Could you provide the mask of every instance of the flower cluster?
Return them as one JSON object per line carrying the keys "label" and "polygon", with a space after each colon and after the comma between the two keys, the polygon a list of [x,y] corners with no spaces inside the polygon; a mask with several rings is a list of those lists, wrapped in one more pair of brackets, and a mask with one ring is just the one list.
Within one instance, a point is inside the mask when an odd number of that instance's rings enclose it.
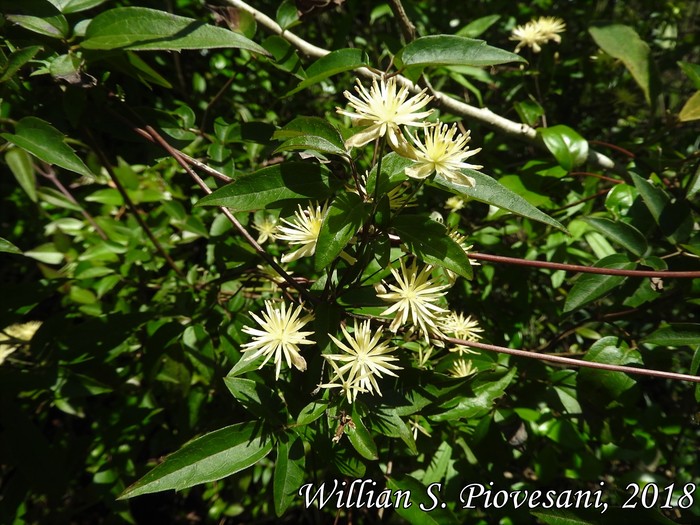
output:
{"label": "flower cluster", "polygon": [[532,48],[533,52],[538,53],[541,51],[541,45],[545,44],[550,41],[561,43],[560,33],[564,32],[566,27],[564,21],[555,17],[539,17],[513,29],[510,40],[519,41],[514,51],[518,53],[522,47],[527,46]]}
{"label": "flower cluster", "polygon": [[[459,133],[455,124],[449,126],[439,121],[433,124],[422,121],[433,112],[422,110],[433,99],[423,90],[409,99],[406,84],[397,90],[396,78],[381,79],[379,84],[374,80],[369,92],[358,82],[356,89],[359,97],[347,91],[344,93],[354,111],[337,108],[338,113],[352,118],[353,124],[366,127],[348,139],[345,144],[347,149],[364,145],[374,140],[385,137],[388,144],[396,153],[413,161],[414,165],[406,169],[406,176],[416,179],[424,179],[436,173],[450,182],[467,186],[474,186],[474,179],[463,174],[462,169],[481,169],[482,166],[463,162],[468,158],[478,153],[481,149],[469,150],[470,132],[463,134]],[[405,138],[400,126],[425,128],[423,140],[407,131],[410,141]]]}

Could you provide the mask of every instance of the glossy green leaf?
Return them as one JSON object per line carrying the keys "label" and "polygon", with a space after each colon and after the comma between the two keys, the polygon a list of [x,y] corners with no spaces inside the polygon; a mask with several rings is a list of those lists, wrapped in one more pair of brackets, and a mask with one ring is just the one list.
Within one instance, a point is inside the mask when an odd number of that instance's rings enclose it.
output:
{"label": "glossy green leaf", "polygon": [[544,109],[540,104],[533,100],[526,100],[514,103],[514,107],[522,122],[530,126],[536,126],[541,118],[544,114]]}
{"label": "glossy green leaf", "polygon": [[652,216],[660,228],[662,233],[672,242],[677,243],[685,241],[691,233],[693,228],[693,222],[690,209],[686,202],[682,201],[672,202],[670,197],[665,191],[632,172],[631,174],[632,180]]}
{"label": "glossy green leaf", "polygon": [[458,195],[462,195],[497,207],[536,221],[550,225],[566,233],[564,226],[548,215],[539,210],[522,197],[506,188],[491,177],[475,170],[461,170],[467,175],[473,178],[477,182],[474,188],[450,182],[438,176],[435,177],[435,183],[449,190]]}
{"label": "glossy green leaf", "polygon": [[457,419],[482,417],[491,410],[496,400],[501,397],[514,378],[517,369],[513,367],[505,375],[493,373],[489,374],[482,374],[476,377],[472,385],[473,395],[462,393],[454,396],[441,406],[442,412],[430,417],[431,420],[440,421],[448,421]]}
{"label": "glossy green leaf", "polygon": [[452,460],[452,454],[453,450],[449,443],[445,441],[443,441],[435,452],[429,464],[421,481],[427,485],[434,483],[443,481]]}
{"label": "glossy green leaf", "polygon": [[73,149],[65,143],[65,136],[48,122],[35,117],[25,117],[16,124],[15,134],[3,133],[2,137],[36,157],[50,164],[55,165],[85,176],[92,177],[92,173],[83,162],[75,153]]}
{"label": "glossy green leaf", "polygon": [[589,32],[598,46],[609,55],[621,61],[626,67],[643,92],[647,103],[651,104],[655,96],[654,84],[652,80],[653,69],[649,46],[643,41],[632,27],[619,24],[615,24],[607,26],[589,28]]}
{"label": "glossy green leaf", "polygon": [[272,438],[261,436],[260,423],[256,421],[236,424],[211,432],[189,442],[176,452],[166,457],[164,461],[123,492],[118,499],[126,499],[140,495],[173,489],[180,490],[199,484],[221,479],[251,466],[269,454],[273,447]]}
{"label": "glossy green leaf", "polygon": [[696,64],[680,61],[677,63],[692,83],[695,89],[700,90],[700,64]]}
{"label": "glossy green leaf", "polygon": [[328,401],[313,401],[303,408],[298,415],[296,422],[298,426],[306,425],[316,420],[324,414],[328,408]]}
{"label": "glossy green leaf", "polygon": [[329,77],[345,71],[350,71],[368,65],[369,59],[366,52],[355,48],[337,49],[320,58],[306,69],[307,78],[284,96],[289,96],[294,94]]}
{"label": "glossy green leaf", "polygon": [[690,182],[687,187],[687,191],[686,198],[689,199],[693,197],[700,189],[700,163],[696,169],[694,174],[692,177]]}
{"label": "glossy green leaf", "polygon": [[[615,336],[601,338],[593,344],[584,357],[585,361],[616,365],[627,365],[631,364],[638,365],[642,363],[640,355],[636,350],[630,349]],[[607,391],[610,397],[614,399],[635,385],[636,381],[626,373],[588,368],[581,368],[577,379],[579,388],[584,390],[588,387],[583,383],[593,383]]]}
{"label": "glossy green leaf", "polygon": [[629,224],[604,218],[584,217],[582,219],[596,230],[632,253],[638,256],[644,255],[648,248],[648,244],[644,235],[635,228]]}
{"label": "glossy green leaf", "polygon": [[292,0],[284,0],[279,6],[276,13],[276,21],[283,30],[289,29],[299,23],[299,18],[297,6]]}
{"label": "glossy green leaf", "polygon": [[[456,524],[460,522],[450,510],[443,505],[443,496],[437,486],[432,487],[429,494],[428,487],[410,475],[393,475],[387,478],[387,488],[391,490],[393,506],[397,514],[409,523],[419,525],[433,525]],[[437,504],[433,498],[440,500]]]}
{"label": "glossy green leaf", "polygon": [[277,456],[274,473],[273,488],[275,512],[278,517],[283,515],[287,509],[298,497],[297,493],[303,482],[304,478],[305,463],[304,446],[303,442],[292,434],[287,434],[279,438],[277,445]]}
{"label": "glossy green leaf", "polygon": [[273,421],[281,422],[278,412],[282,409],[282,402],[275,392],[263,383],[257,382],[250,379],[229,376],[224,378],[224,382],[234,398],[244,406],[249,411],[262,419]]}
{"label": "glossy green leaf", "polygon": [[635,187],[627,184],[617,184],[607,194],[605,202],[605,207],[616,216],[625,216],[639,194]]}
{"label": "glossy green leaf", "polygon": [[16,50],[7,57],[7,61],[0,72],[0,83],[10,80],[20,68],[32,59],[42,48],[42,46],[32,46]]}
{"label": "glossy green leaf", "polygon": [[447,231],[443,224],[434,221],[428,217],[416,215],[400,215],[392,220],[392,228],[407,247],[409,251],[427,263],[446,268],[468,279],[472,279],[473,273],[467,254],[458,243],[448,236]]}
{"label": "glossy green leaf", "polygon": [[660,328],[648,336],[643,338],[641,342],[664,346],[691,346],[700,345],[700,324],[696,323],[678,323]]}
{"label": "glossy green leaf", "polygon": [[387,436],[401,439],[408,448],[413,454],[417,454],[417,447],[416,442],[412,434],[407,425],[396,412],[389,407],[382,407],[368,412],[365,416],[365,421],[372,431]]}
{"label": "glossy green leaf", "polygon": [[9,241],[5,239],[0,237],[0,252],[18,254],[22,254],[22,252],[19,248]]}
{"label": "glossy green leaf", "polygon": [[52,16],[35,16],[20,14],[9,14],[5,17],[10,21],[30,31],[46,36],[59,39],[66,38],[70,30],[67,20],[63,15],[59,14]]}
{"label": "glossy green leaf", "polygon": [[265,55],[269,54],[265,49],[242,35],[220,27],[212,26],[196,20],[171,14],[163,11],[140,7],[122,7],[109,10],[99,14],[91,21],[86,30],[85,39],[81,44],[84,49],[99,50],[121,49],[126,50],[169,50],[176,51],[187,49],[240,48]]}
{"label": "glossy green leaf", "polygon": [[49,0],[53,5],[63,13],[67,14],[79,12],[94,8],[108,1],[106,0]]}
{"label": "glossy green leaf", "polygon": [[357,403],[353,404],[352,422],[345,426],[345,433],[348,437],[352,445],[359,454],[365,458],[371,460],[377,460],[378,456],[377,447],[371,434],[363,422],[362,417],[357,407]]}
{"label": "glossy green leaf", "polygon": [[80,71],[82,59],[74,54],[64,54],[53,59],[49,67],[49,71],[54,80],[66,82],[70,84],[79,84],[81,81],[81,75]]}
{"label": "glossy green leaf", "polygon": [[270,62],[277,68],[289,73],[302,80],[307,76],[302,66],[302,63],[297,51],[286,39],[276,35],[269,37],[262,42],[262,46],[267,50],[274,60]]}
{"label": "glossy green leaf", "polygon": [[395,62],[400,69],[455,65],[462,65],[482,67],[514,62],[526,63],[525,59],[519,55],[505,50],[490,46],[484,41],[452,35],[433,35],[416,39],[397,52],[394,58]]}
{"label": "glossy green leaf", "polygon": [[317,164],[298,162],[289,162],[271,166],[239,178],[200,200],[196,206],[225,206],[235,212],[244,211],[253,211],[269,207],[282,206],[285,201],[296,200],[306,201],[324,199],[331,194],[328,177],[328,170]]}
{"label": "glossy green leaf", "polygon": [[459,30],[456,34],[457,36],[469,38],[477,38],[481,35],[501,18],[500,15],[488,15],[474,20],[464,27]]}
{"label": "glossy green leaf", "polygon": [[536,517],[546,525],[597,525],[598,521],[591,521],[588,519],[577,516],[574,512],[563,509],[544,509],[531,512]]}
{"label": "glossy green leaf", "polygon": [[361,227],[367,216],[367,210],[358,194],[348,192],[340,194],[332,203],[323,221],[318,237],[314,260],[316,271],[327,267],[343,250],[348,243]]}
{"label": "glossy green leaf", "polygon": [[309,149],[325,153],[340,155],[346,155],[343,139],[337,129],[336,129],[324,119],[316,117],[297,117],[292,121],[281,129],[275,132],[272,138],[286,141],[278,147],[276,151],[288,151],[304,149]]}
{"label": "glossy green leaf", "polygon": [[31,156],[25,150],[18,148],[11,148],[5,155],[5,161],[12,172],[15,178],[22,188],[33,202],[37,202],[36,182],[36,178]]}
{"label": "glossy green leaf", "polygon": [[686,102],[681,110],[679,114],[679,121],[684,122],[700,119],[700,91],[696,91]]}
{"label": "glossy green leaf", "polygon": [[[569,312],[584,306],[589,303],[601,297],[611,290],[620,285],[627,277],[621,276],[617,276],[598,274],[581,274],[576,280],[566,299],[563,311]],[[630,260],[628,256],[623,254],[613,254],[598,261],[594,266],[604,268],[627,269],[634,269],[637,265]]]}
{"label": "glossy green leaf", "polygon": [[588,154],[588,142],[574,130],[567,126],[560,125],[544,128],[539,128],[537,131],[547,148],[554,156],[559,164],[568,171],[572,171],[576,167],[582,165],[586,161]]}

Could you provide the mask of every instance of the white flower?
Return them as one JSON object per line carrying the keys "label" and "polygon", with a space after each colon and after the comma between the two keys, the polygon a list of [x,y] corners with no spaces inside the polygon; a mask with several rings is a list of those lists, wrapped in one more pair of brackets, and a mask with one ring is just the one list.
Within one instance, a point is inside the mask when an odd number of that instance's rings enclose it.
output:
{"label": "white flower", "polygon": [[0,366],[9,355],[16,351],[20,345],[30,342],[34,335],[42,324],[40,321],[30,321],[25,323],[11,325],[0,332],[0,342],[10,340],[10,338],[18,340],[18,342],[14,343],[0,344]]}
{"label": "white flower", "polygon": [[561,42],[561,38],[558,33],[564,32],[566,26],[562,19],[552,17],[540,17],[521,26],[516,26],[513,30],[509,40],[514,40],[519,42],[514,50],[517,54],[523,46],[530,46],[534,52],[538,54],[541,50],[541,45],[550,41]]}
{"label": "white flower", "polygon": [[277,218],[271,215],[264,215],[261,217],[257,216],[255,217],[253,226],[259,233],[257,240],[258,244],[262,244],[269,240],[276,240],[277,224]]}
{"label": "white flower", "polygon": [[329,360],[329,362],[333,368],[335,375],[330,380],[331,382],[318,385],[322,388],[341,388],[347,399],[350,405],[356,398],[358,393],[364,393],[368,391],[360,386],[360,378],[354,377],[345,378],[337,365],[333,360]]}
{"label": "white flower", "polygon": [[277,226],[277,238],[288,242],[292,245],[301,245],[301,247],[295,251],[284,255],[281,259],[282,263],[287,263],[303,257],[311,256],[315,253],[316,245],[321,227],[327,211],[327,204],[322,207],[318,204],[315,208],[309,205],[305,210],[300,205],[292,220],[280,219],[285,225]]}
{"label": "white flower", "polygon": [[411,139],[414,145],[410,157],[415,163],[404,171],[408,177],[419,179],[424,179],[436,172],[450,182],[472,187],[476,184],[474,179],[461,173],[461,168],[480,170],[483,166],[466,163],[464,160],[478,153],[482,149],[469,150],[467,144],[470,139],[470,131],[466,135],[458,134],[457,125],[453,123],[452,127],[440,122],[424,131],[424,142],[409,133]]}
{"label": "white flower", "polygon": [[448,198],[446,202],[444,207],[448,209],[453,213],[459,211],[465,207],[466,201],[464,198],[457,196],[453,196]]}
{"label": "white flower", "polygon": [[375,139],[386,136],[389,144],[393,149],[400,149],[406,142],[399,128],[400,125],[422,127],[426,125],[422,120],[433,112],[431,110],[419,111],[429,103],[432,97],[427,95],[425,89],[413,97],[408,98],[409,92],[407,86],[402,86],[397,93],[396,78],[381,79],[380,85],[374,78],[372,86],[368,92],[358,79],[355,89],[360,98],[347,91],[343,93],[349,101],[349,105],[356,111],[349,111],[337,108],[338,113],[352,118],[354,125],[369,126],[348,139],[345,144],[346,148],[359,147],[364,145]]}
{"label": "white flower", "polygon": [[306,361],[300,354],[299,344],[314,344],[315,342],[306,338],[314,333],[310,331],[301,331],[304,325],[313,320],[313,316],[309,314],[299,318],[304,305],[300,305],[294,310],[283,302],[279,308],[275,308],[271,301],[265,301],[265,312],[262,312],[262,319],[253,312],[249,312],[262,329],[243,327],[242,331],[254,337],[253,341],[242,345],[242,352],[253,352],[245,359],[252,360],[264,354],[265,359],[259,368],[263,367],[274,355],[274,361],[276,365],[276,380],[279,376],[283,356],[286,361],[288,367],[293,366],[302,372],[306,370]]}
{"label": "white flower", "polygon": [[[329,354],[324,356],[327,360],[345,363],[336,372],[337,377],[341,377],[345,372],[349,373],[346,381],[351,387],[355,384],[358,388],[371,393],[375,392],[382,396],[376,378],[384,375],[397,376],[392,370],[398,370],[401,368],[391,363],[398,358],[387,355],[395,350],[386,343],[381,341],[382,334],[381,329],[372,334],[368,319],[360,324],[355,321],[353,335],[349,334],[345,326],[340,326],[347,344],[329,334],[332,341],[345,353],[341,354]],[[359,390],[355,387],[352,391],[352,400],[354,401]],[[350,400],[350,393],[348,393],[348,400]]]}
{"label": "white flower", "polygon": [[378,297],[384,300],[395,303],[379,315],[396,314],[390,326],[390,330],[395,332],[410,319],[413,325],[420,328],[428,342],[429,334],[441,335],[438,325],[437,315],[448,313],[445,309],[434,304],[444,296],[449,285],[436,286],[430,279],[432,267],[426,264],[419,272],[415,258],[410,266],[406,267],[404,259],[400,259],[400,272],[392,267],[391,272],[396,280],[396,284],[384,284],[391,292],[379,293]]}
{"label": "white flower", "polygon": [[476,373],[477,371],[473,366],[472,362],[467,360],[461,359],[457,359],[453,364],[452,368],[448,372],[452,377],[457,378],[465,378]]}
{"label": "white flower", "polygon": [[483,337],[479,334],[484,331],[479,326],[478,321],[469,316],[465,317],[462,313],[458,313],[450,311],[449,314],[441,319],[439,325],[440,329],[447,335],[449,335],[457,339],[461,339],[467,341],[478,341]]}

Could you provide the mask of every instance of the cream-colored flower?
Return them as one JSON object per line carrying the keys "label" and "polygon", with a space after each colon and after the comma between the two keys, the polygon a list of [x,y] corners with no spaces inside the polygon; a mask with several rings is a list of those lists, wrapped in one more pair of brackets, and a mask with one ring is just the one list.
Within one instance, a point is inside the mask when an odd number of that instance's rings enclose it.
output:
{"label": "cream-colored flower", "polygon": [[372,86],[368,92],[358,79],[355,89],[359,97],[347,91],[343,93],[349,101],[349,105],[356,111],[349,111],[337,108],[338,113],[352,118],[354,125],[369,126],[348,139],[345,144],[346,148],[359,147],[368,143],[373,140],[386,136],[391,149],[401,149],[406,142],[399,126],[411,126],[422,127],[426,125],[422,120],[431,114],[433,110],[419,111],[431,101],[433,96],[428,96],[425,89],[413,97],[408,98],[409,91],[407,86],[403,86],[397,91],[396,78],[381,79],[379,85],[374,78]]}
{"label": "cream-colored flower", "polygon": [[17,350],[21,344],[29,343],[41,325],[41,321],[29,321],[29,322],[11,325],[7,327],[0,332],[0,342],[12,339],[20,341],[15,343],[0,344],[0,365],[5,361],[7,357]]}
{"label": "cream-colored flower", "polygon": [[452,368],[448,371],[449,375],[455,378],[465,378],[470,376],[476,373],[478,371],[473,366],[472,362],[468,360],[462,359],[457,359],[453,364]]}
{"label": "cream-colored flower", "polygon": [[316,344],[306,336],[312,335],[313,331],[300,331],[306,324],[313,320],[313,315],[307,314],[300,318],[304,305],[299,305],[295,310],[283,302],[279,307],[275,307],[271,301],[265,301],[265,311],[261,314],[262,318],[250,311],[250,314],[262,329],[245,326],[242,331],[254,337],[253,341],[242,345],[242,352],[252,352],[244,358],[251,361],[264,354],[265,359],[259,368],[262,368],[273,356],[276,367],[276,378],[278,380],[283,357],[289,367],[293,366],[302,372],[306,370],[306,361],[300,354],[299,344]]}
{"label": "cream-colored flower", "polygon": [[478,341],[483,337],[479,334],[484,331],[479,326],[478,321],[469,316],[464,317],[464,314],[450,311],[448,315],[441,318],[439,325],[442,332],[446,335],[467,341]]}
{"label": "cream-colored flower", "polygon": [[541,50],[541,45],[551,41],[561,43],[561,38],[558,33],[564,32],[566,27],[564,21],[555,17],[539,17],[538,19],[532,20],[521,26],[516,26],[513,30],[509,40],[519,41],[514,51],[518,53],[522,47],[527,46],[531,47],[534,53],[539,53]]}
{"label": "cream-colored flower", "polygon": [[444,207],[452,212],[456,212],[464,208],[466,204],[466,200],[464,198],[457,196],[453,196],[448,198],[446,202]]}
{"label": "cream-colored flower", "polygon": [[327,360],[345,363],[335,372],[338,378],[347,372],[347,382],[352,390],[352,400],[354,401],[359,390],[351,386],[355,384],[361,389],[382,395],[376,379],[384,374],[396,377],[396,374],[391,370],[400,370],[401,368],[391,363],[398,358],[388,355],[395,350],[382,340],[382,333],[381,328],[372,335],[369,320],[363,321],[360,325],[355,319],[353,335],[349,334],[345,326],[340,326],[347,344],[336,338],[330,333],[329,336],[338,348],[342,350],[344,354],[329,354],[324,356]]}
{"label": "cream-colored flower", "polygon": [[443,285],[439,286],[430,281],[432,266],[427,265],[419,270],[415,258],[407,268],[404,259],[400,259],[400,271],[392,267],[391,271],[396,281],[396,285],[383,283],[391,292],[379,293],[378,297],[386,301],[395,303],[379,315],[387,315],[396,314],[390,326],[390,330],[395,332],[410,319],[414,326],[419,327],[428,342],[430,333],[437,336],[441,335],[438,325],[437,315],[448,313],[445,309],[435,304],[445,295],[445,291],[449,286]]}
{"label": "cream-colored flower", "polygon": [[408,177],[419,179],[424,179],[436,172],[445,179],[451,182],[471,187],[475,185],[474,179],[462,173],[461,168],[480,170],[483,166],[466,163],[464,160],[478,153],[482,149],[469,150],[467,144],[470,140],[470,131],[463,135],[458,132],[457,125],[453,124],[451,128],[446,124],[438,123],[424,131],[424,141],[409,133],[413,145],[411,158],[415,163],[404,171]]}
{"label": "cream-colored flower", "polygon": [[258,244],[262,244],[269,240],[276,240],[277,224],[277,218],[271,215],[255,216],[253,226],[259,233],[257,240]]}
{"label": "cream-colored flower", "polygon": [[412,207],[417,205],[416,195],[411,187],[403,184],[400,184],[390,190],[387,194],[389,201],[390,209],[395,210],[401,209],[405,207]]}
{"label": "cream-colored flower", "polygon": [[[450,238],[454,240],[462,249],[468,258],[469,252],[473,247],[473,245],[467,243],[467,237],[461,234],[456,230],[451,230],[448,234]],[[444,269],[450,283],[453,284],[456,282],[457,277],[458,277],[456,273],[448,269]],[[478,266],[481,264],[476,261],[470,259],[471,266]]]}
{"label": "cream-colored flower", "polygon": [[330,382],[319,385],[319,387],[328,389],[333,388],[341,388],[350,405],[356,398],[358,393],[364,393],[368,391],[361,386],[359,378],[345,378],[339,367],[333,360],[329,360],[329,362],[333,368],[334,374],[330,380]]}
{"label": "cream-colored flower", "polygon": [[315,253],[316,245],[321,227],[327,211],[327,204],[322,207],[320,205],[308,206],[305,210],[300,205],[292,220],[281,219],[282,225],[277,225],[277,238],[288,242],[292,245],[302,245],[296,251],[283,255],[281,259],[282,263],[287,263],[303,257],[311,256]]}

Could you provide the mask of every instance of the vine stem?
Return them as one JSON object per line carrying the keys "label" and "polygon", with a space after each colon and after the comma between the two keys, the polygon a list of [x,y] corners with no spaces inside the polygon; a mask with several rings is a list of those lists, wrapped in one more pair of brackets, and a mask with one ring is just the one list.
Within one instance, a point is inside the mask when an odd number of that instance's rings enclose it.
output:
{"label": "vine stem", "polygon": [[508,264],[574,272],[631,277],[686,278],[700,278],[700,271],[675,271],[631,270],[608,268],[594,267],[579,265],[532,260],[495,255],[485,254],[477,252],[469,252],[468,257],[476,260]]}
{"label": "vine stem", "polygon": [[552,362],[569,366],[599,369],[616,372],[620,372],[669,379],[700,383],[700,376],[694,376],[685,374],[648,369],[636,367],[591,362],[565,357],[509,348],[448,337],[443,337],[442,340],[454,344],[476,348],[493,352],[502,353],[526,358]]}
{"label": "vine stem", "polygon": [[[524,141],[534,145],[541,149],[546,149],[535,129],[525,124],[512,121],[495,113],[487,108],[478,108],[465,103],[439,91],[432,91],[435,104],[456,116],[477,120],[490,128]],[[247,12],[261,25],[283,38],[303,53],[312,58],[320,58],[329,54],[329,50],[316,46],[287,30],[282,29],[273,19],[241,0],[227,0],[228,4]],[[624,167],[605,155],[589,148],[588,157],[588,162],[601,169],[607,169],[622,174],[626,174]],[[405,77],[398,74],[394,76],[399,84],[406,87],[413,93],[418,94],[422,89]],[[355,70],[357,74],[370,79],[380,78],[377,73],[366,67],[362,67]]]}

